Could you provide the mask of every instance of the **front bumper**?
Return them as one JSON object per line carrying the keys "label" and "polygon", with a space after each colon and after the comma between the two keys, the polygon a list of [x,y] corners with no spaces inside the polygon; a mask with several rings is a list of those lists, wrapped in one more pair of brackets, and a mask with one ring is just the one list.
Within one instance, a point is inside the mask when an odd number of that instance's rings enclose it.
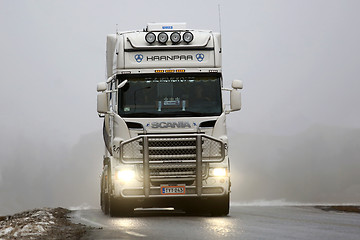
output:
{"label": "front bumper", "polygon": [[114,196],[120,196],[124,198],[157,198],[162,197],[160,198],[183,197],[198,197],[221,196],[225,195],[229,193],[230,180],[229,177],[215,178],[217,177],[210,177],[204,180],[199,194],[197,190],[197,186],[193,185],[185,185],[185,193],[180,195],[162,195],[160,189],[161,191],[161,186],[174,186],[178,185],[180,186],[183,184],[163,184],[160,186],[150,186],[149,193],[147,197],[144,189],[142,186],[121,186],[119,183],[114,186]]}

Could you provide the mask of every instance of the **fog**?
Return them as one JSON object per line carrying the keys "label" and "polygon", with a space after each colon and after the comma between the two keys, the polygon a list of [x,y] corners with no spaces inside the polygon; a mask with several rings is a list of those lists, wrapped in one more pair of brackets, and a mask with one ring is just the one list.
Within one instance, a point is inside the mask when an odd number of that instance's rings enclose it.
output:
{"label": "fog", "polygon": [[232,170],[233,188],[233,200],[239,200],[246,203],[262,200],[281,200],[279,202],[325,204],[342,204],[359,203],[360,195],[360,180],[359,175],[360,163],[358,159],[360,152],[360,130],[320,125],[313,125],[301,133],[291,136],[275,136],[255,134],[240,134],[233,136],[232,153],[231,158],[233,166]]}
{"label": "fog", "polygon": [[101,172],[103,148],[101,132],[102,121],[96,114],[96,83],[105,80],[105,46],[107,34],[125,30],[143,29],[147,22],[186,22],[189,28],[219,30],[218,5],[221,4],[221,21],[224,85],[228,87],[233,79],[243,79],[243,110],[228,115],[227,123],[229,128],[233,202],[248,203],[263,201],[310,203],[360,203],[360,164],[358,160],[360,145],[359,75],[360,51],[360,17],[358,13],[360,2],[347,0],[322,0],[306,1],[268,0],[234,1],[185,1],[177,2],[145,1],[0,1],[0,81],[1,85],[0,104],[0,215],[37,207],[50,206],[72,207],[86,204],[93,207],[99,207],[99,176]]}

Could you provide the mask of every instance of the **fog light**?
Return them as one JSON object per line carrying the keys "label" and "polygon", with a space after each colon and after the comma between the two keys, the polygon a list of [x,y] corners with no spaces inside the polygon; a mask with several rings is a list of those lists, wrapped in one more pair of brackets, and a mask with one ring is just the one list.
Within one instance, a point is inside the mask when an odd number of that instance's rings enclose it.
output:
{"label": "fog light", "polygon": [[161,44],[165,44],[168,40],[168,35],[164,32],[160,33],[158,36],[158,40]]}
{"label": "fog light", "polygon": [[124,182],[128,182],[134,179],[135,177],[135,172],[132,170],[121,170],[117,172],[117,179]]}
{"label": "fog light", "polygon": [[154,43],[156,39],[156,37],[154,33],[152,32],[150,32],[146,34],[145,38],[146,42],[148,42],[150,44]]}
{"label": "fog light", "polygon": [[226,175],[226,169],[224,168],[214,168],[212,174],[213,176],[218,177],[225,177]]}
{"label": "fog light", "polygon": [[179,43],[181,39],[181,35],[177,32],[173,32],[170,36],[170,40],[171,40],[173,44],[175,44]]}
{"label": "fog light", "polygon": [[193,39],[194,38],[192,33],[190,32],[185,32],[183,35],[183,39],[186,43],[190,43]]}

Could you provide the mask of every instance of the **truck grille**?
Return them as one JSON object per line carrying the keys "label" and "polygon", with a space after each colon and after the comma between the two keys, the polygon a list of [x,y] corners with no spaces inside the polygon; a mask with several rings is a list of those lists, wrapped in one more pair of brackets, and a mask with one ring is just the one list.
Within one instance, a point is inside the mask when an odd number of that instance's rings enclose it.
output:
{"label": "truck grille", "polygon": [[[160,178],[195,178],[196,176],[196,164],[180,163],[177,164],[173,163],[167,164],[169,163],[164,163],[166,164],[151,164],[150,167],[150,177],[151,179]],[[139,170],[139,172],[142,176],[143,167],[142,163],[141,165],[140,163]],[[204,177],[206,173],[205,169],[205,165],[204,164],[202,170],[202,174]]]}
{"label": "truck grille", "polygon": [[[154,178],[173,177],[194,177],[196,174],[196,151],[197,153],[196,144],[197,139],[195,134],[191,135],[190,134],[183,136],[146,135],[147,140],[150,177]],[[202,163],[207,162],[222,161],[224,157],[224,144],[219,140],[209,137],[205,135],[201,135],[201,145],[202,149],[201,154]],[[125,163],[137,163],[142,165],[143,161],[144,147],[144,136],[139,136],[123,143],[122,144],[122,161]],[[203,166],[203,175],[205,171]]]}
{"label": "truck grille", "polygon": [[[192,138],[150,138],[148,143],[149,149],[149,162],[156,161],[169,161],[192,160],[196,160],[196,139]],[[144,144],[140,141],[140,145]]]}

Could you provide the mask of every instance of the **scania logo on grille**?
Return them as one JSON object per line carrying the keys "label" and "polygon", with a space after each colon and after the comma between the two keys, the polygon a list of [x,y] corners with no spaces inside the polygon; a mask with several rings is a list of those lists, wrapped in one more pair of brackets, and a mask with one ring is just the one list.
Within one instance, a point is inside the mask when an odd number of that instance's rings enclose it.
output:
{"label": "scania logo on grille", "polygon": [[180,121],[178,122],[151,122],[151,125],[150,123],[151,128],[191,128],[191,126],[189,122],[184,121]]}

